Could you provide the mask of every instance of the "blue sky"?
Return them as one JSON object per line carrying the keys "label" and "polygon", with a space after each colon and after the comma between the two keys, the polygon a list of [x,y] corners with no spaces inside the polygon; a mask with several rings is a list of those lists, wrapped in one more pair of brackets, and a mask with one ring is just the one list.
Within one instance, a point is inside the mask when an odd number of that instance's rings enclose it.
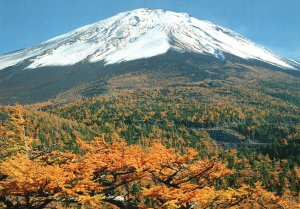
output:
{"label": "blue sky", "polygon": [[179,12],[186,12],[197,18],[211,21],[222,26],[227,27],[237,32],[253,41],[266,47],[286,57],[300,61],[300,0],[0,0],[0,54],[6,53],[30,46],[70,31],[84,25],[102,20],[121,12],[143,7],[164,9]]}

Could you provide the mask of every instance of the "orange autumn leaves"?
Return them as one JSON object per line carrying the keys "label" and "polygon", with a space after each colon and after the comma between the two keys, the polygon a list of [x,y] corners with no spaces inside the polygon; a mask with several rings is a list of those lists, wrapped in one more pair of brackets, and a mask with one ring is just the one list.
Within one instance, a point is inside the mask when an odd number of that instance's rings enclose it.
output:
{"label": "orange autumn leaves", "polygon": [[[121,197],[125,199],[125,204],[142,207],[147,207],[141,200],[139,203],[131,202],[128,200],[149,198],[154,200],[163,195],[160,199],[160,203],[156,202],[156,206],[161,205],[166,205],[170,200],[179,199],[183,203],[192,201],[192,197],[196,196],[198,191],[215,180],[231,173],[231,171],[224,165],[215,159],[211,160],[201,160],[197,159],[198,153],[192,149],[188,149],[182,154],[178,154],[175,149],[165,147],[160,142],[156,142],[146,149],[138,145],[128,145],[121,139],[115,138],[112,144],[105,142],[104,137],[100,137],[89,143],[78,140],[82,150],[86,152],[83,158],[71,166],[81,167],[80,175],[87,174],[86,178],[93,178],[99,184],[95,193],[104,194],[104,201],[110,196]],[[133,188],[137,183],[141,189],[137,197],[129,192],[129,188]],[[162,192],[168,190],[160,195],[154,192],[157,187]],[[146,189],[149,185],[151,189]],[[177,196],[171,194],[175,192]]]}
{"label": "orange autumn leaves", "polygon": [[[197,151],[188,147],[180,152],[173,148],[168,148],[157,141],[146,147],[138,145],[129,145],[115,134],[107,141],[103,135],[89,142],[78,139],[77,143],[80,149],[80,153],[70,153],[55,151],[48,153],[35,153],[30,149],[18,149],[10,155],[1,156],[0,163],[0,207],[13,208],[27,208],[31,209],[44,208],[163,208],[257,208],[263,206],[269,208],[297,208],[296,203],[286,201],[265,190],[258,184],[254,187],[244,185],[238,189],[226,188],[217,188],[213,186],[218,180],[233,173],[219,158],[205,159],[200,159]],[[24,131],[15,131],[11,146],[14,146],[13,140],[17,140],[16,146],[31,147],[32,140],[27,140]],[[22,124],[15,123],[15,130],[23,130],[17,128]],[[26,145],[25,140],[30,143]]]}
{"label": "orange autumn leaves", "polygon": [[[178,189],[182,187],[182,196],[192,196],[198,194],[193,191],[222,176],[231,172],[220,164],[210,160],[202,161],[197,160],[197,154],[194,150],[190,149],[183,155],[178,154],[174,149],[169,149],[157,142],[148,148],[143,148],[137,145],[127,145],[124,140],[118,139],[114,139],[112,143],[107,143],[102,136],[95,139],[89,143],[79,140],[78,143],[84,153],[81,155],[74,154],[53,152],[47,155],[32,160],[25,155],[19,154],[9,157],[0,164],[1,172],[6,178],[0,182],[0,197],[10,204],[16,206],[25,204],[30,208],[46,206],[51,203],[56,203],[63,200],[70,204],[76,203],[86,205],[101,205],[101,201],[108,202],[115,205],[119,205],[121,201],[128,205],[145,207],[144,202],[130,202],[135,196],[129,192],[128,188],[132,188],[135,184],[139,184],[141,188],[138,199],[145,197],[150,197],[157,198],[144,189],[148,186],[165,185],[167,189],[169,187]],[[166,204],[172,191],[169,191],[161,204]],[[219,175],[212,175],[212,172],[219,172]],[[196,180],[194,184],[189,183],[192,179]],[[173,198],[182,199],[181,195]],[[28,199],[21,200],[26,196]]]}
{"label": "orange autumn leaves", "polygon": [[[29,208],[66,207],[73,207],[80,205],[84,208],[109,208],[113,205],[120,208],[164,208],[228,208],[234,205],[238,208],[250,208],[255,205],[268,204],[274,208],[279,208],[280,204],[286,204],[272,193],[266,191],[259,185],[255,188],[246,185],[239,189],[216,190],[211,184],[224,176],[228,175],[232,172],[216,158],[212,159],[200,160],[195,150],[188,149],[180,155],[175,149],[164,147],[159,141],[147,148],[143,148],[138,145],[127,145],[124,140],[117,138],[110,143],[106,142],[104,136],[96,138],[92,142],[77,141],[83,152],[83,154],[74,154],[54,152],[48,155],[33,159],[29,159],[26,155],[18,154],[3,161],[0,166],[1,173],[7,177],[0,182],[0,199],[4,203],[8,203],[14,206],[25,205]],[[132,190],[137,184],[140,189],[134,193]]]}
{"label": "orange autumn leaves", "polygon": [[27,156],[18,154],[4,161],[1,165],[1,173],[4,175],[9,176],[1,183],[2,189],[0,193],[2,195],[32,195],[35,193],[41,193],[54,194],[63,193],[65,188],[74,175],[62,168],[58,165],[48,165],[43,163],[30,160]]}

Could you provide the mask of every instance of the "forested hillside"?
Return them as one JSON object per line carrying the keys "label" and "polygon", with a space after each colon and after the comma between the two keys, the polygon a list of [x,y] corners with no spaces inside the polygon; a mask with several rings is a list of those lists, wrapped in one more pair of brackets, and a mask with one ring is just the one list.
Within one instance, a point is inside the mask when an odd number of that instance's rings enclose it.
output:
{"label": "forested hillside", "polygon": [[106,95],[65,103],[54,101],[30,105],[2,106],[0,114],[1,123],[0,178],[0,206],[6,208],[197,208],[299,208],[300,174],[300,117],[299,92],[291,90],[298,89],[297,83],[284,86],[283,82],[274,83],[270,80],[258,84],[254,81],[244,82],[234,82],[215,80],[210,80],[153,88],[142,88],[138,90],[121,89]]}

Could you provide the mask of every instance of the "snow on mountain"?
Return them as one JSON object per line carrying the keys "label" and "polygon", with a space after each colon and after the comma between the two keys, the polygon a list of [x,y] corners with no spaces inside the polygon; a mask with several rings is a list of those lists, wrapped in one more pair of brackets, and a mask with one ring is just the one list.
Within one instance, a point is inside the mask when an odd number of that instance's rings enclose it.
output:
{"label": "snow on mountain", "polygon": [[102,21],[85,26],[37,45],[33,47],[8,54],[0,56],[0,69],[21,63],[25,60],[29,60],[30,64],[27,68],[36,68],[46,66],[60,66],[71,65],[82,61],[91,62],[97,62],[102,61],[107,64],[111,64],[159,55],[163,54],[172,49],[181,52],[190,52],[206,54],[211,54],[222,61],[226,59],[223,53],[228,53],[244,59],[253,59],[262,61],[280,67],[293,69],[292,62],[281,57],[248,40],[236,33],[226,28],[215,25],[211,22],[198,20],[185,13],[176,13],[168,11],[144,9],[138,9],[131,11],[122,13]]}

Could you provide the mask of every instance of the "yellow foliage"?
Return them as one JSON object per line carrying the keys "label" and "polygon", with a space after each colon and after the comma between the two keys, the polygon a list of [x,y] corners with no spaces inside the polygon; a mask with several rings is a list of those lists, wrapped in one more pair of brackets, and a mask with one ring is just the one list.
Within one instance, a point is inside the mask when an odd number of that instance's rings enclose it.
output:
{"label": "yellow foliage", "polygon": [[[87,208],[104,208],[108,206],[119,207],[138,208],[199,208],[259,208],[263,205],[268,208],[296,208],[297,204],[278,197],[262,188],[261,183],[253,187],[244,185],[238,189],[229,188],[225,190],[213,188],[213,183],[217,180],[232,173],[230,169],[216,157],[211,159],[200,159],[197,151],[191,148],[183,150],[180,154],[173,148],[167,148],[158,141],[153,142],[147,149],[137,145],[129,145],[115,134],[110,142],[106,142],[103,135],[88,143],[78,139],[78,145],[84,153],[80,154],[53,152],[36,159],[30,159],[27,155],[21,154],[6,158],[0,165],[1,172],[6,178],[0,182],[0,203],[5,204],[17,204],[44,207],[48,205],[52,207],[63,208],[63,203],[67,203]],[[144,200],[152,200],[152,206],[147,204]],[[133,193],[133,188],[140,188]]]}

